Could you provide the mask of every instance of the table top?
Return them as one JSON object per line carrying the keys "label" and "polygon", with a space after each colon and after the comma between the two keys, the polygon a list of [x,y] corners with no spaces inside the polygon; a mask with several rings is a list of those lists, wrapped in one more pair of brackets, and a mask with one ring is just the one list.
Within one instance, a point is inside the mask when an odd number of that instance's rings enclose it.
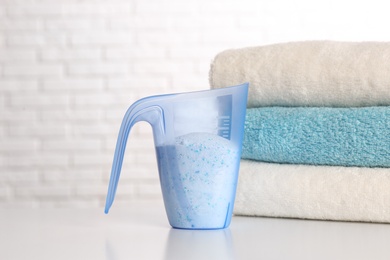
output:
{"label": "table top", "polygon": [[380,224],[322,221],[234,216],[229,228],[221,230],[183,230],[173,229],[169,226],[162,202],[130,203],[126,209],[113,207],[108,215],[103,214],[103,209],[0,209],[0,259],[12,260],[17,259],[62,260],[91,259],[95,260],[144,259],[162,260],[181,259],[271,259],[333,259],[390,259],[390,224]]}

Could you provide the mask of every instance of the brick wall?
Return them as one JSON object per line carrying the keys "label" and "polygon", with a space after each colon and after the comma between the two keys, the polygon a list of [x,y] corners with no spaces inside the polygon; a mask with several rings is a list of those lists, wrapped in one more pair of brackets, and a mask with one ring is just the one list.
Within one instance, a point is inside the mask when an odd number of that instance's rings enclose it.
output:
{"label": "brick wall", "polygon": [[[225,49],[287,41],[317,39],[358,40],[385,40],[390,37],[386,26],[389,19],[385,8],[365,6],[354,1],[353,10],[348,3],[337,1],[317,1],[221,0],[109,0],[0,0],[0,207],[101,207],[104,203],[116,139],[122,117],[128,106],[139,98],[154,94],[208,89],[208,72],[211,59],[219,52]],[[119,207],[131,200],[150,199],[161,199],[151,129],[146,123],[139,123],[133,128],[129,140],[115,205]]]}

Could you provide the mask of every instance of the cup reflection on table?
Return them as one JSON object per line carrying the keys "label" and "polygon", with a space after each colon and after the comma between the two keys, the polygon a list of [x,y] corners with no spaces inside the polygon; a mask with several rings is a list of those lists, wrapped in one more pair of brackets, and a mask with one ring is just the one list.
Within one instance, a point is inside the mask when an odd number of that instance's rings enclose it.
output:
{"label": "cup reflection on table", "polygon": [[219,259],[230,260],[235,259],[234,250],[230,229],[213,230],[193,230],[171,229],[168,236],[165,253],[165,260],[185,259],[189,260],[190,259]]}

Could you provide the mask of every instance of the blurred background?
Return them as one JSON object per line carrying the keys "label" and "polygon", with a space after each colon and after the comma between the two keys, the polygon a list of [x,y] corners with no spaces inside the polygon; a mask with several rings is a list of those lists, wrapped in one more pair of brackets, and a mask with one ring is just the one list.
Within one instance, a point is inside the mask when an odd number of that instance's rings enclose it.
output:
{"label": "blurred background", "polygon": [[[106,194],[116,140],[122,118],[127,108],[136,100],[149,95],[209,89],[208,76],[211,61],[216,54],[226,49],[302,40],[381,41],[390,41],[388,8],[380,1],[355,1],[335,0],[321,1],[299,0],[186,0],[0,0],[0,207],[103,207]],[[161,200],[161,195],[151,129],[147,123],[137,123],[130,135],[114,207],[125,207],[131,200]]]}

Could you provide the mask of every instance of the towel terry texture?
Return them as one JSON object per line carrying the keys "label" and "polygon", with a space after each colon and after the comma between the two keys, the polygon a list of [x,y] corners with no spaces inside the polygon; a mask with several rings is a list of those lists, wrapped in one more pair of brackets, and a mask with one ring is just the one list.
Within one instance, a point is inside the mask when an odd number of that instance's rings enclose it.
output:
{"label": "towel terry texture", "polygon": [[307,41],[303,42],[292,42],[227,50],[220,53],[215,57],[211,65],[209,76],[211,88],[219,88],[249,82],[249,88],[242,157],[234,213],[240,215],[351,221],[381,222],[390,223],[390,55],[390,42],[360,42]]}
{"label": "towel terry texture", "polygon": [[247,160],[242,160],[237,191],[234,213],[240,215],[296,218],[349,221],[382,222],[390,223],[390,169],[386,168],[346,167],[265,163]]}
{"label": "towel terry texture", "polygon": [[242,158],[268,162],[296,164],[327,165],[371,167],[390,167],[390,107],[335,108],[324,107],[320,108],[314,107],[264,107],[247,109],[243,145]]}
{"label": "towel terry texture", "polygon": [[240,84],[244,82],[250,82],[248,101],[248,107],[271,106],[326,106],[345,107],[390,105],[390,43],[384,42],[347,42],[325,41],[306,41],[275,44],[270,45],[227,50],[220,53],[215,57],[211,65],[209,76],[211,88],[218,88]]}

